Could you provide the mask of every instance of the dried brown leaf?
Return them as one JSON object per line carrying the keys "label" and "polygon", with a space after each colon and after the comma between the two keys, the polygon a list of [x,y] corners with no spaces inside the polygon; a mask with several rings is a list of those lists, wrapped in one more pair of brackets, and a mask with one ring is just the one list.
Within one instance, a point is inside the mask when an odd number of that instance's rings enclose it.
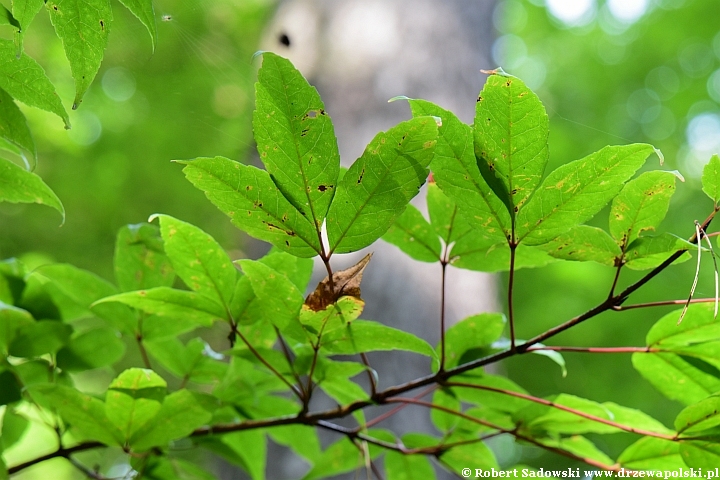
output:
{"label": "dried brown leaf", "polygon": [[347,269],[333,273],[331,283],[328,275],[319,283],[314,292],[309,295],[305,301],[305,305],[315,312],[321,311],[337,301],[341,297],[346,296],[350,296],[361,299],[361,293],[360,286],[362,279],[363,272],[372,257],[372,253],[369,253],[355,265]]}

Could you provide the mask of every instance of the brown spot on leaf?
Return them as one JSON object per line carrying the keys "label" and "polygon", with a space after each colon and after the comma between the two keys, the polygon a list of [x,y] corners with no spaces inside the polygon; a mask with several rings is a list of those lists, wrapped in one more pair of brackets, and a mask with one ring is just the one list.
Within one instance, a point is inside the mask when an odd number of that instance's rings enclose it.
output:
{"label": "brown spot on leaf", "polygon": [[357,181],[357,184],[360,184],[362,181],[364,174],[365,170],[364,167],[361,171]]}
{"label": "brown spot on leaf", "polygon": [[322,311],[330,305],[335,303],[340,297],[347,296],[351,296],[360,299],[361,292],[360,287],[364,270],[372,257],[372,252],[363,258],[355,265],[345,270],[333,273],[332,278],[332,287],[328,275],[319,283],[314,292],[309,295],[305,301],[305,305],[315,312]]}
{"label": "brown spot on leaf", "polygon": [[99,21],[101,28],[101,30],[105,31],[105,24],[103,20],[101,20]]}
{"label": "brown spot on leaf", "polygon": [[329,187],[321,184],[317,187],[320,192],[325,192]]}

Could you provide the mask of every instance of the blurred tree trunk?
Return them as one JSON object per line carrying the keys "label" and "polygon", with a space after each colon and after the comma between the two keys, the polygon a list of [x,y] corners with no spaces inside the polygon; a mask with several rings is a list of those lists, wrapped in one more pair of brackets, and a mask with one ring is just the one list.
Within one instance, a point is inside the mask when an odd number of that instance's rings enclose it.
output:
{"label": "blurred tree trunk", "polygon": [[[492,20],[495,1],[463,0],[290,0],[281,3],[267,30],[261,48],[288,57],[318,89],[333,120],[343,164],[349,167],[376,133],[410,117],[409,106],[403,101],[388,104],[387,100],[398,95],[430,100],[454,112],[465,122],[472,123],[476,98],[486,77],[478,70],[494,68],[490,53],[494,35]],[[440,288],[440,264],[424,264],[414,261],[389,244],[379,242],[370,248],[375,254],[365,273],[362,288],[366,306],[363,316],[418,335],[434,344],[439,340]],[[481,311],[496,310],[495,287],[492,276],[450,268],[448,277],[446,318],[452,322]],[[429,373],[429,362],[414,355],[393,353],[369,355],[371,365],[378,371],[382,389]],[[268,461],[268,479],[298,478],[306,467],[302,461],[271,446]],[[434,430],[429,421],[429,412],[410,407],[378,426],[400,432],[424,430],[430,432]],[[335,271],[354,264],[365,252],[333,258]],[[312,405],[315,409],[335,406],[328,400],[320,399]],[[414,202],[422,211],[426,211],[424,190]],[[318,282],[324,275],[324,269],[316,269]],[[334,435],[327,441],[340,439]]]}

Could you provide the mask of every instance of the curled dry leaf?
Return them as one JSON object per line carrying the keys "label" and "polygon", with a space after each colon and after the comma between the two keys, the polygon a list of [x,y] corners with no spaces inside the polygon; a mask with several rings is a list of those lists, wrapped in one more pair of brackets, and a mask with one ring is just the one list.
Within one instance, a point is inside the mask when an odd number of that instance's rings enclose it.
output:
{"label": "curled dry leaf", "polygon": [[361,292],[360,288],[363,272],[372,257],[372,253],[369,253],[353,266],[347,269],[333,273],[331,283],[328,275],[320,282],[314,292],[307,297],[304,304],[312,310],[317,312],[323,310],[343,296],[351,296],[360,299]]}

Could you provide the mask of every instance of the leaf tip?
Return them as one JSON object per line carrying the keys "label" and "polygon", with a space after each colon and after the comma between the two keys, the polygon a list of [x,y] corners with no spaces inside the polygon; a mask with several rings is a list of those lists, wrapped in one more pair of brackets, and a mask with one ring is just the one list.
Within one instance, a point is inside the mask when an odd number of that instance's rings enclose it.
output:
{"label": "leaf tip", "polygon": [[158,219],[162,217],[164,215],[157,213],[153,214],[151,214],[148,218],[148,223],[152,223],[155,219]]}
{"label": "leaf tip", "polygon": [[[664,164],[664,156],[660,149],[657,148],[653,146],[652,148],[658,157],[660,162],[660,165],[663,166]],[[681,180],[684,181],[684,180],[685,179]]]}
{"label": "leaf tip", "polygon": [[268,52],[263,50],[259,50],[252,54],[251,61],[253,61],[258,57],[263,55]]}
{"label": "leaf tip", "polygon": [[414,99],[411,98],[403,95],[399,95],[391,98],[386,102],[391,103],[392,103],[399,100],[405,100],[409,101]]}

